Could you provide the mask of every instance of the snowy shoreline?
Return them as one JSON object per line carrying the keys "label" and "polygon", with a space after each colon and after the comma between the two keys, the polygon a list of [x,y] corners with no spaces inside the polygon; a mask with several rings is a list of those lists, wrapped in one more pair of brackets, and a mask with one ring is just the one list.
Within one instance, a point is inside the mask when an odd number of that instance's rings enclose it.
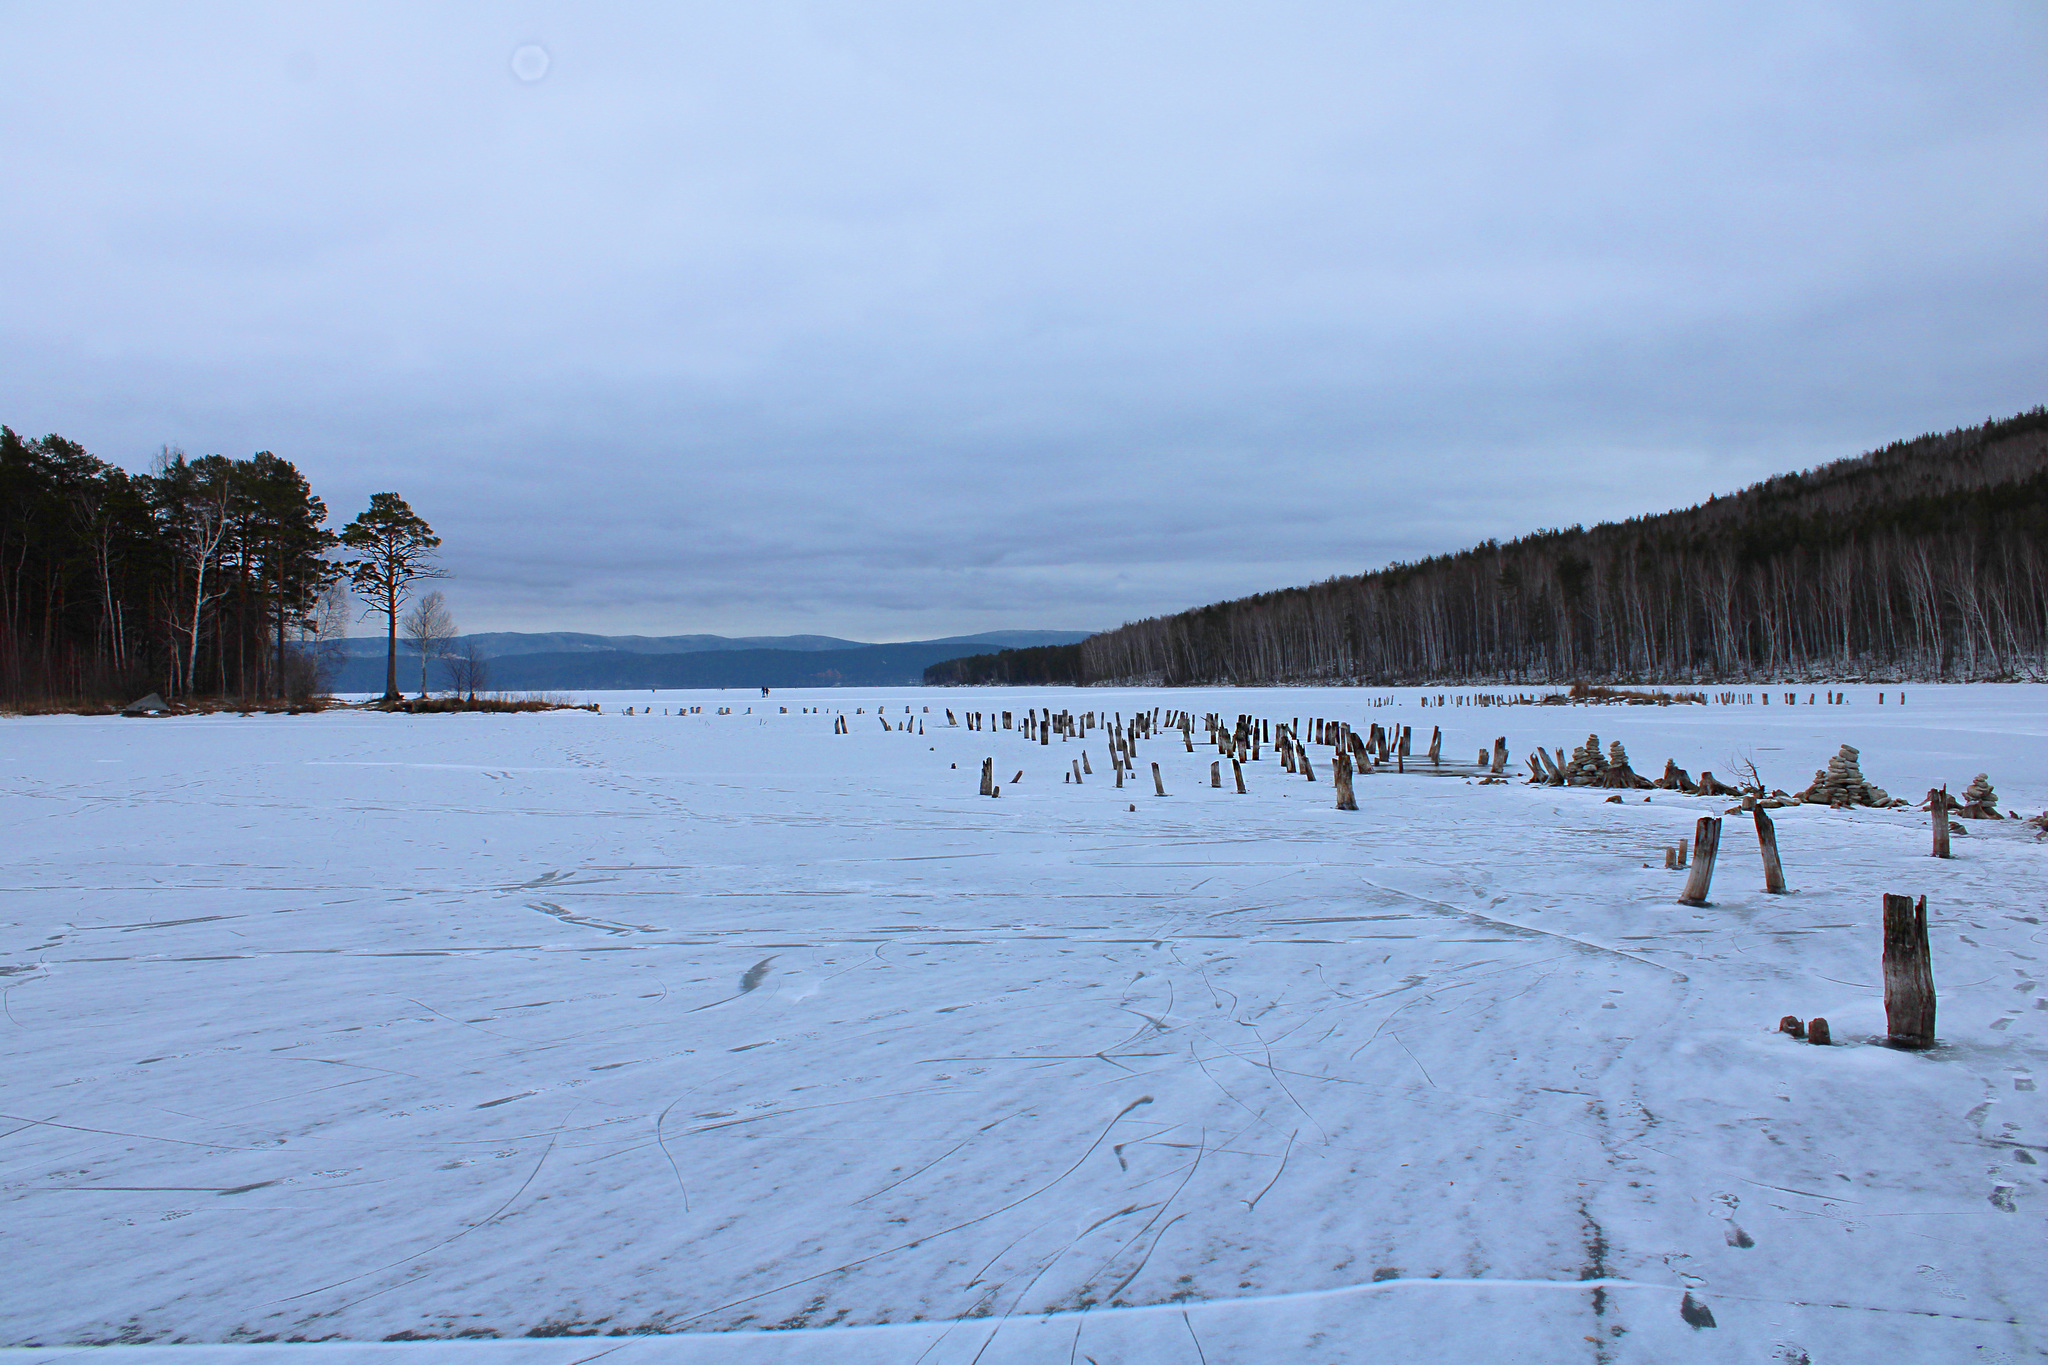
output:
{"label": "snowy shoreline", "polygon": [[[0,1319],[5,1343],[159,1342],[107,1350],[173,1359],[350,1358],[781,1360],[1026,1360],[1375,1360],[1469,1350],[1537,1361],[1699,1357],[2021,1358],[2039,1349],[2048,1122],[2034,1081],[2047,1062],[2043,846],[2018,822],[1972,822],[1948,863],[1928,858],[1926,814],[1797,806],[1775,812],[1792,894],[1765,895],[1752,840],[1731,821],[1708,908],[1682,908],[1660,850],[1728,800],[1361,775],[1356,814],[1332,810],[1327,763],[1314,782],[1249,762],[1247,795],[1207,786],[1214,749],[1141,739],[1171,795],[1109,782],[1102,743],[946,727],[943,709],[1191,710],[1445,727],[1445,753],[1622,739],[1642,770],[1753,758],[1767,783],[1796,790],[1845,742],[1895,795],[1989,771],[2005,808],[2048,808],[2048,687],[1916,686],[1903,710],[1852,693],[1847,706],[1444,708],[1347,689],[957,689],[587,694],[602,711],[428,720],[347,710],[299,717],[17,718],[0,769],[8,832],[0,987],[11,1057],[0,1093],[0,1221],[12,1245]],[[1929,896],[1942,1046],[1923,1056],[1884,1049],[1877,918],[1883,891]],[[1780,1014],[1828,1016],[1840,1046],[1815,1049],[1772,1032]],[[982,758],[1026,777],[993,801],[972,794]],[[830,722],[877,710],[926,734]],[[1078,788],[1058,776],[1085,749],[1097,773]]]}

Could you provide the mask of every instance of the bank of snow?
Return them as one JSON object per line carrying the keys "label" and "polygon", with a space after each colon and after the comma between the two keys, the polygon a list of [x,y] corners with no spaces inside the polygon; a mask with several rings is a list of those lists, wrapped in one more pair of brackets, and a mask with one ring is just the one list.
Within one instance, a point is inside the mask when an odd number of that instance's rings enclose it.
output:
{"label": "bank of snow", "polygon": [[[2041,1348],[2043,924],[2043,850],[2017,822],[1975,824],[1948,864],[1929,859],[1922,813],[1778,811],[1792,896],[1766,897],[1748,835],[1731,819],[1711,908],[1679,908],[1660,850],[1727,803],[1379,775],[1359,781],[1357,814],[1331,810],[1330,787],[1248,764],[1249,795],[1207,787],[1210,752],[1149,740],[1171,796],[1110,785],[1103,745],[946,728],[942,710],[1184,708],[1445,725],[1447,752],[1621,738],[1642,770],[1752,757],[1768,782],[1794,789],[1844,741],[1895,795],[1989,771],[2008,807],[2048,806],[2048,688],[1914,688],[1903,712],[1859,688],[1845,707],[1419,709],[1350,690],[621,694],[597,714],[13,720],[5,725],[4,1112],[0,1130],[0,1338],[15,1344],[187,1340],[201,1354],[307,1356],[663,1360],[1371,1360],[1484,1353],[1513,1360],[2020,1359]],[[1882,1049],[1877,917],[1883,891],[1929,895],[1944,1047],[1928,1056]],[[1844,1047],[1813,1049],[1770,1032],[1780,1014],[1827,1015]],[[393,1335],[682,1334],[359,1346]],[[999,800],[973,795],[984,756],[1005,783]],[[862,709],[845,737],[809,708]],[[1097,775],[1075,788],[1059,775],[1085,750]]]}

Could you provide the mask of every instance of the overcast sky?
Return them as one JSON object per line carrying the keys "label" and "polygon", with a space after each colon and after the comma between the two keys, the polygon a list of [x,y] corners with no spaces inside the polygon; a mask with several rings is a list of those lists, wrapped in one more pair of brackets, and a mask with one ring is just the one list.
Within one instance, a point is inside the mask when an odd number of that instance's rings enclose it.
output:
{"label": "overcast sky", "polygon": [[948,4],[0,5],[0,420],[30,435],[56,431],[136,470],[164,443],[240,457],[267,448],[298,462],[343,521],[379,490],[396,489],[445,536],[449,598],[464,628],[920,637],[1006,627],[1089,628],[1557,525],[1666,509],[1776,473],[2048,400],[2048,7],[2027,3],[1655,6]]}

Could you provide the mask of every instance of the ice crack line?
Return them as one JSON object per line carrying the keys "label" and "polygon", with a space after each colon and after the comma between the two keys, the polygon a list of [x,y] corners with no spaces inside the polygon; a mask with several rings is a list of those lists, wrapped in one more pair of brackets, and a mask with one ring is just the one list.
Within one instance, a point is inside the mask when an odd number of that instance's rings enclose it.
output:
{"label": "ice crack line", "polygon": [[1403,889],[1361,879],[1361,884],[1446,911],[1455,916],[1490,927],[1510,930],[1524,934],[1549,938],[1573,944],[1590,952],[1617,957],[1667,973],[1678,983],[1687,983],[1690,977],[1676,969],[1647,958],[1569,935],[1500,919]]}

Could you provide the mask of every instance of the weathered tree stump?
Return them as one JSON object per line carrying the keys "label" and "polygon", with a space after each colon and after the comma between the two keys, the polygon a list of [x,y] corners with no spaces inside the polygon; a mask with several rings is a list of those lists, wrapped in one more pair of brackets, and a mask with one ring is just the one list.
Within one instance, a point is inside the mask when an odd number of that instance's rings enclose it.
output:
{"label": "weathered tree stump", "polygon": [[1221,785],[1220,776],[1220,760],[1212,761],[1210,774],[1212,788],[1220,789]]}
{"label": "weathered tree stump", "polygon": [[1907,1049],[1923,1049],[1935,1045],[1936,995],[1931,970],[1931,953],[1927,931],[1925,895],[1916,900],[1905,895],[1886,894],[1883,899],[1883,964],[1888,1046]]}
{"label": "weathered tree stump", "polygon": [[994,783],[993,778],[993,758],[985,758],[982,768],[979,794],[986,797],[992,795]]}
{"label": "weathered tree stump", "polygon": [[1796,1039],[1804,1039],[1807,1035],[1806,1025],[1796,1016],[1788,1015],[1782,1017],[1777,1030]]}
{"label": "weathered tree stump", "polygon": [[1928,806],[1931,812],[1932,824],[1932,856],[1944,859],[1951,858],[1948,812],[1950,800],[1945,789],[1937,789],[1929,793]]}
{"label": "weathered tree stump", "polygon": [[1677,867],[1682,870],[1690,866],[1689,841],[1681,838],[1677,845]]}
{"label": "weathered tree stump", "polygon": [[1787,890],[1779,855],[1773,821],[1760,805],[1752,811],[1764,869],[1766,893],[1783,894]]}
{"label": "weathered tree stump", "polygon": [[1505,772],[1509,755],[1505,737],[1498,737],[1494,743],[1491,765],[1489,770],[1492,775],[1500,775]]}
{"label": "weathered tree stump", "polygon": [[1349,757],[1340,748],[1333,758],[1333,780],[1336,796],[1336,809],[1343,811],[1354,811],[1358,809],[1352,785],[1352,767]]}
{"label": "weathered tree stump", "polygon": [[1247,794],[1243,773],[1242,766],[1237,760],[1233,758],[1232,763],[1237,794]]}
{"label": "weathered tree stump", "polygon": [[1665,846],[1664,854],[1665,858],[1664,866],[1666,870],[1674,870],[1678,868],[1676,846]]}
{"label": "weathered tree stump", "polygon": [[1822,1017],[1815,1017],[1809,1021],[1806,1027],[1806,1041],[1814,1045],[1827,1046],[1831,1045],[1831,1031],[1827,1020]]}
{"label": "weathered tree stump", "polygon": [[1308,750],[1304,747],[1298,751],[1298,759],[1301,772],[1306,779],[1312,782],[1316,780],[1311,764]]}
{"label": "weathered tree stump", "polygon": [[1166,795],[1163,786],[1163,781],[1158,763],[1155,761],[1150,764],[1155,786],[1155,791],[1158,796],[1162,797]]}
{"label": "weathered tree stump", "polygon": [[1694,860],[1690,876],[1678,903],[1696,908],[1706,906],[1723,821],[1717,817],[1699,817],[1694,840]]}

